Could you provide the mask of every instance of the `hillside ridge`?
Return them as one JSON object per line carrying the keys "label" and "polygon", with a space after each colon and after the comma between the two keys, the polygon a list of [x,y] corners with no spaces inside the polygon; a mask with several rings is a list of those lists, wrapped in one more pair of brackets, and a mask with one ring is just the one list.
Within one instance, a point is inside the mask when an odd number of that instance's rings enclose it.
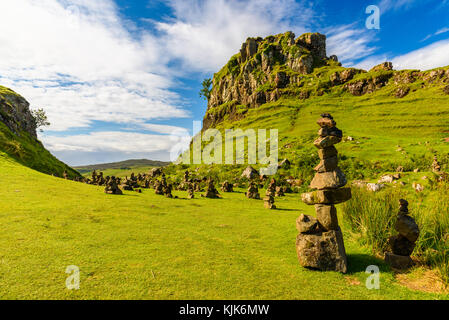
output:
{"label": "hillside ridge", "polygon": [[[304,100],[324,96],[343,96],[348,93],[353,96],[361,96],[372,93],[386,86],[392,87],[392,95],[397,98],[403,98],[411,92],[430,86],[440,86],[443,93],[449,94],[449,67],[444,67],[427,71],[413,70],[403,70],[395,71],[391,62],[385,62],[372,68],[368,71],[360,69],[343,67],[335,55],[327,57],[326,46],[326,36],[318,33],[308,33],[295,38],[294,32],[288,32],[264,38],[248,38],[242,45],[240,52],[233,56],[225,66],[218,72],[214,74],[210,96],[206,113],[203,119],[203,129],[214,127],[226,119],[233,121],[240,120],[245,117],[249,109],[257,108],[267,103],[272,103],[284,98]],[[419,81],[420,87],[416,86]]]}
{"label": "hillside ridge", "polygon": [[19,94],[8,88],[0,86],[0,151],[5,153],[9,157],[23,165],[44,173],[51,174],[56,176],[63,177],[66,171],[68,178],[73,178],[80,177],[79,173],[55,157],[48,151],[38,139],[36,129],[36,122],[30,110],[28,101]]}

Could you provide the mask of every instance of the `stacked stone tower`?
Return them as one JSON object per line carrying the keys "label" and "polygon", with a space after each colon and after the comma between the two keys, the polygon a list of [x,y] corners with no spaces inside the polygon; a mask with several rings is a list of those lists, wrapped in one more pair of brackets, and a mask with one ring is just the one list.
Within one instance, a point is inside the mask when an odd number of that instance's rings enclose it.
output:
{"label": "stacked stone tower", "polygon": [[420,233],[419,228],[414,219],[409,216],[408,203],[405,199],[399,199],[399,210],[395,226],[395,230],[400,234],[390,237],[388,240],[389,245],[392,252],[385,252],[385,261],[394,268],[399,269],[405,269],[411,267],[414,263],[410,256],[414,249]]}
{"label": "stacked stone tower", "polygon": [[296,223],[299,234],[296,241],[296,247],[299,261],[302,266],[321,270],[347,272],[347,262],[342,233],[337,220],[337,212],[334,205],[349,200],[351,196],[351,188],[344,188],[347,182],[344,174],[338,167],[338,152],[334,145],[342,141],[342,131],[337,128],[332,116],[326,113],[316,122],[320,126],[319,137],[313,142],[319,153],[320,162],[314,169],[316,173],[310,185],[310,189],[317,189],[312,192],[302,194],[302,201],[309,205],[315,205],[316,217],[302,215],[297,219]]}

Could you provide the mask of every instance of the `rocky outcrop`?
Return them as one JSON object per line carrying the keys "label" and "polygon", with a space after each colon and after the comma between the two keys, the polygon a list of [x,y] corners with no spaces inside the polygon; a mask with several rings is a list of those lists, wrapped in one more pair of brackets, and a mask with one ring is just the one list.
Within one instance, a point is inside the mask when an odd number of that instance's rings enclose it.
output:
{"label": "rocky outcrop", "polygon": [[0,121],[4,123],[14,134],[20,136],[22,132],[27,132],[32,138],[37,138],[36,129],[36,124],[34,118],[31,113],[29,108],[29,104],[23,97],[11,90],[4,87],[0,86]]}
{"label": "rocky outcrop", "polygon": [[[311,73],[315,66],[323,65],[327,59],[326,54],[326,36],[318,33],[305,34],[295,39],[295,34],[290,32],[274,36],[270,36],[264,39],[260,38],[249,38],[243,43],[239,53],[232,58],[213,78],[213,85],[208,104],[208,108],[203,121],[203,128],[206,129],[222,121],[225,114],[238,117],[237,105],[247,108],[254,108],[268,102],[275,101],[281,96],[279,89],[284,89],[293,84],[299,86],[303,75]],[[303,97],[308,94],[304,92]]]}

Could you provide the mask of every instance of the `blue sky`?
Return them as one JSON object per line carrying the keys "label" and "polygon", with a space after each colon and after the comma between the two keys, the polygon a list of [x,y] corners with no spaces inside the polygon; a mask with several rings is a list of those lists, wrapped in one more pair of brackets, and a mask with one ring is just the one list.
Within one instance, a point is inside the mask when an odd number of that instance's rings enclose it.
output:
{"label": "blue sky", "polygon": [[[305,32],[320,32],[327,35],[328,55],[336,54],[345,66],[352,66],[368,69],[384,60],[392,61],[396,69],[415,68],[424,70],[449,65],[449,0],[308,1],[280,0],[276,1],[258,0],[213,0],[209,1],[189,0],[39,0],[16,0],[0,2],[0,77],[0,85],[8,86],[24,96],[31,104],[32,108],[45,108],[52,125],[39,135],[46,147],[60,159],[72,165],[77,165],[137,158],[168,160],[174,147],[188,140],[188,135],[192,133],[192,121],[201,120],[206,109],[206,102],[198,97],[201,81],[220,69],[249,36],[265,36],[291,30],[298,36]],[[380,7],[380,29],[369,30],[365,27],[366,9],[370,4]]]}

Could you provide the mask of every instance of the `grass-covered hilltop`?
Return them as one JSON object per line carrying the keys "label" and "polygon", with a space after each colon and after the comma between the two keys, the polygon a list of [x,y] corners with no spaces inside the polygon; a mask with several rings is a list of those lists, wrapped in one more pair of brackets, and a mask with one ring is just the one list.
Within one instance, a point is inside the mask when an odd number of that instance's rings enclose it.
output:
{"label": "grass-covered hilltop", "polygon": [[29,108],[29,104],[22,96],[8,88],[0,86],[0,150],[13,159],[26,166],[39,171],[61,177],[63,178],[64,170],[70,178],[80,177],[79,173],[57,159],[47,150],[37,138],[36,127],[36,121]]}
{"label": "grass-covered hilltop", "polygon": [[[448,299],[449,271],[449,178],[449,67],[425,71],[413,70],[395,71],[391,63],[384,63],[368,71],[343,67],[335,56],[327,57],[325,35],[314,33],[299,36],[289,32],[265,38],[249,38],[225,66],[213,76],[202,133],[209,129],[279,129],[279,166],[275,176],[263,177],[257,170],[262,164],[211,164],[169,163],[137,160],[78,167],[83,176],[52,156],[37,138],[35,120],[25,99],[7,88],[0,87],[0,223],[3,232],[0,238],[0,299],[343,299]],[[318,132],[317,120],[322,114],[331,122],[344,132],[333,158],[345,175],[345,188],[351,188],[352,199],[340,204],[332,217],[341,230],[347,257],[347,273],[311,270],[299,264],[295,246],[297,217],[315,216],[315,208],[301,201],[301,193],[310,191],[309,186],[320,158],[314,144]],[[390,249],[389,238],[398,234],[395,229],[399,199],[407,199],[409,215],[419,225],[419,237],[413,241],[413,267],[400,271],[385,263],[384,256]],[[67,266],[77,266],[80,271],[80,290],[66,288]],[[380,269],[380,289],[367,289],[367,267],[375,265]],[[264,194],[271,201],[266,208]],[[321,230],[316,222],[312,227]]]}
{"label": "grass-covered hilltop", "polygon": [[408,171],[415,169],[427,170],[432,162],[433,155],[437,155],[445,169],[448,161],[449,141],[449,67],[444,67],[426,71],[414,70],[394,70],[392,64],[387,62],[377,66],[368,71],[342,67],[335,55],[327,59],[325,36],[317,33],[305,34],[297,38],[291,32],[265,38],[250,38],[242,45],[242,49],[218,72],[214,74],[207,111],[203,121],[203,130],[212,127],[221,129],[236,128],[279,128],[279,148],[280,158],[287,158],[302,172],[310,169],[309,160],[316,128],[315,119],[323,112],[331,113],[345,133],[346,141],[340,147],[344,165],[352,178],[364,178],[370,175],[394,170],[401,165]]}

